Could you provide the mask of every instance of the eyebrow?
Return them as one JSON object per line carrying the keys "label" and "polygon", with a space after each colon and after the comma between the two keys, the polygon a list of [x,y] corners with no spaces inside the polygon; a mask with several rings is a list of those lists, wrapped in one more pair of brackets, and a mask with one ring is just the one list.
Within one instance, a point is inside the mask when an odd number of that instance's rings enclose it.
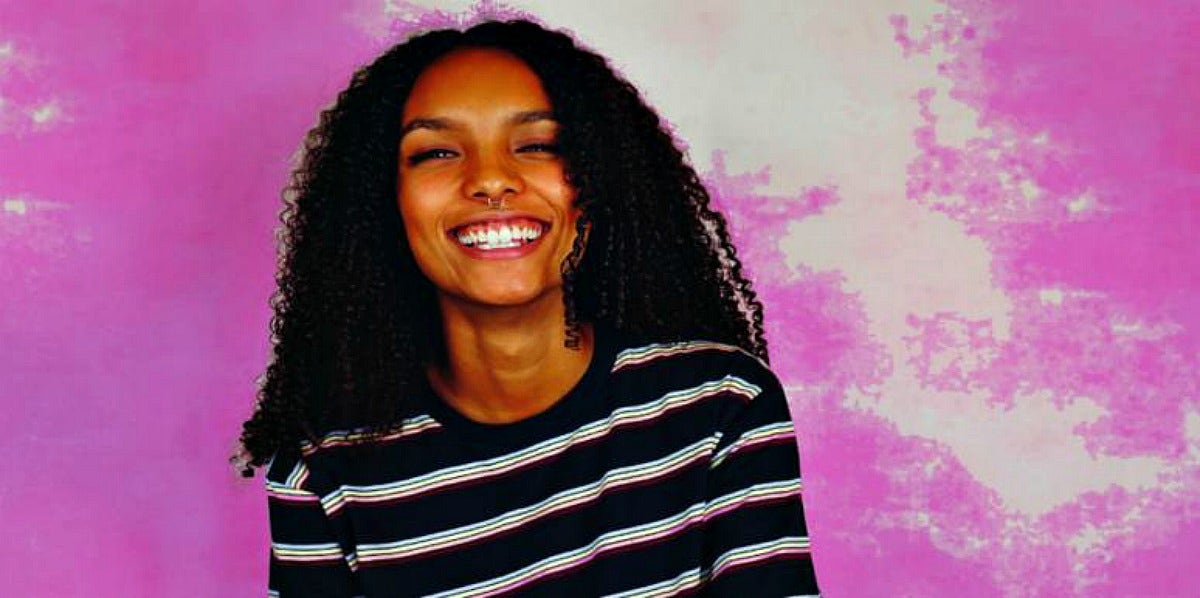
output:
{"label": "eyebrow", "polygon": [[[432,117],[428,118],[416,118],[403,125],[400,134],[401,138],[414,130],[423,129],[436,131],[451,130],[461,128],[461,123],[452,119]],[[555,121],[554,112],[547,110],[520,111],[509,118],[510,124],[517,125],[527,124],[546,120]]]}

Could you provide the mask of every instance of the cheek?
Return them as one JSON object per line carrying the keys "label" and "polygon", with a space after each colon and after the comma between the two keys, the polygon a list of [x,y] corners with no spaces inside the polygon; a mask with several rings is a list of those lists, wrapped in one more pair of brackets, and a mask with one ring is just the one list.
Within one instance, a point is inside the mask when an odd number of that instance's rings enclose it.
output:
{"label": "cheek", "polygon": [[550,200],[560,212],[573,221],[577,216],[579,212],[575,207],[576,190],[563,179],[555,179],[542,186],[544,196],[550,199]]}
{"label": "cheek", "polygon": [[432,192],[428,183],[420,180],[407,180],[403,178],[397,189],[397,204],[401,215],[408,230],[419,230],[422,224],[428,224],[431,217],[436,216],[436,194]]}
{"label": "cheek", "polygon": [[425,205],[402,192],[398,202],[398,207],[410,250],[419,259],[430,251],[430,246],[435,239],[434,235],[436,227],[436,214],[430,210],[430,206]]}
{"label": "cheek", "polygon": [[454,175],[448,171],[430,174],[426,173],[407,176],[401,172],[397,190],[397,201],[401,214],[405,219],[406,224],[412,222],[416,226],[433,224],[437,218],[455,199],[458,188]]}

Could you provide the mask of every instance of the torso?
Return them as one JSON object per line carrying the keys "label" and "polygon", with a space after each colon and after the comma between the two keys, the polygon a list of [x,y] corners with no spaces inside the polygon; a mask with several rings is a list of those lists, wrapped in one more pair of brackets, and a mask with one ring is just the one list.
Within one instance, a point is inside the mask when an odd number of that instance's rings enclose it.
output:
{"label": "torso", "polygon": [[606,334],[587,372],[572,391],[545,412],[511,425],[489,425],[471,421],[435,397],[423,397],[404,427],[375,446],[338,447],[336,441],[309,452],[307,485],[319,496],[333,524],[353,540],[356,575],[365,595],[447,595],[516,591],[537,595],[613,594],[645,587],[682,575],[699,576],[703,553],[703,529],[709,466],[724,418],[747,402],[764,368],[732,347],[708,343],[630,349]]}

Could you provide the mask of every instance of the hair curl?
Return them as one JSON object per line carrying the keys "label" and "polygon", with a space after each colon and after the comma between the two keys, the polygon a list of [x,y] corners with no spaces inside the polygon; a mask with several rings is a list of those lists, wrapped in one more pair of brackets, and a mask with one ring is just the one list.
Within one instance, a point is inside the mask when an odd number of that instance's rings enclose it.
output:
{"label": "hair curl", "polygon": [[540,77],[560,127],[559,148],[581,212],[576,231],[591,225],[588,236],[581,235],[562,265],[568,346],[579,338],[579,322],[604,322],[638,341],[661,342],[701,338],[737,345],[764,360],[768,359],[761,304],[744,274],[723,217],[711,208],[709,194],[658,117],[633,86],[614,72],[603,57],[576,45],[571,37],[524,20],[482,23],[464,31],[440,30],[416,36],[395,46],[356,73],[306,137],[303,158],[284,193],[277,289],[271,299],[273,358],[262,377],[256,411],[243,427],[238,461],[247,476],[278,452],[296,450],[302,439],[313,441],[332,429],[357,428],[380,432],[397,423],[405,413],[406,396],[429,390],[425,366],[446,359],[435,289],[419,270],[407,242],[396,200],[398,149],[403,106],[419,74],[442,55],[463,47],[496,48],[519,57]]}

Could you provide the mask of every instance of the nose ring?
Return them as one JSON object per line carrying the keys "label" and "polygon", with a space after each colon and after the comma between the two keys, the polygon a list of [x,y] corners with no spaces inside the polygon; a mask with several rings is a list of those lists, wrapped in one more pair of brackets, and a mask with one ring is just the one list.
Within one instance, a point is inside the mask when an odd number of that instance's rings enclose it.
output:
{"label": "nose ring", "polygon": [[496,197],[488,197],[487,199],[489,208],[495,210],[505,210],[505,199],[503,195]]}

